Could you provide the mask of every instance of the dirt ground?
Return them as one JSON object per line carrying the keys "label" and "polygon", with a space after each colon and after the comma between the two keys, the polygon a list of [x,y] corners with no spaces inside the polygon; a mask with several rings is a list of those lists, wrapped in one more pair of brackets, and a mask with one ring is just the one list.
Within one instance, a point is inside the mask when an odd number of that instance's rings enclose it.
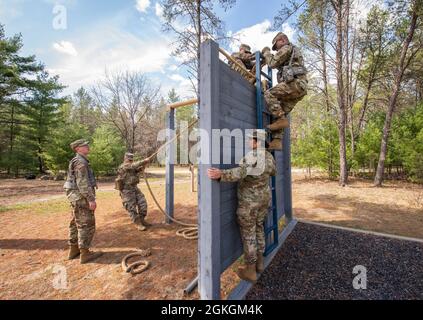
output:
{"label": "dirt ground", "polygon": [[[119,196],[111,183],[101,183],[98,195],[97,232],[93,245],[106,253],[95,263],[82,266],[76,261],[66,261],[67,227],[69,220],[69,207],[63,195],[62,182],[13,180],[0,180],[0,279],[0,299],[198,299],[197,292],[185,298],[182,291],[196,275],[197,253],[196,243],[176,236],[177,226],[168,226],[163,223],[163,218],[142,183],[141,188],[146,194],[149,205],[149,221],[155,225],[147,232],[143,233],[136,230],[122,207]],[[381,189],[372,188],[370,182],[354,179],[348,188],[339,188],[336,182],[316,178],[311,180],[305,179],[301,173],[294,171],[293,196],[295,216],[302,219],[406,236],[423,238],[423,191],[421,186],[398,182],[391,182]],[[197,193],[191,193],[189,178],[177,178],[175,192],[175,214],[177,218],[192,223],[196,223],[197,203]],[[151,248],[152,254],[148,259],[151,263],[151,268],[139,276],[132,276],[123,272],[120,265],[121,258],[139,248],[144,249]],[[222,276],[222,297],[224,298],[237,283],[234,265]],[[165,189],[163,179],[152,179],[152,187],[160,202],[164,203]]]}
{"label": "dirt ground", "polygon": [[339,187],[336,181],[332,181],[322,178],[305,179],[303,175],[297,172],[293,177],[293,198],[294,214],[296,218],[318,222],[403,236],[423,239],[423,186],[399,181],[387,181],[381,189],[373,187],[372,181],[360,179],[351,179],[349,185],[344,188]]}

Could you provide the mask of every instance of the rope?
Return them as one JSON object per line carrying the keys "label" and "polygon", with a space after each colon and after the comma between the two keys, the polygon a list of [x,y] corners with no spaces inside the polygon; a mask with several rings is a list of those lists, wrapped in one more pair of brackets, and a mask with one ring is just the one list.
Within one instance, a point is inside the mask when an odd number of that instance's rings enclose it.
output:
{"label": "rope", "polygon": [[151,250],[149,249],[147,250],[141,250],[137,252],[126,255],[123,259],[121,264],[123,271],[133,274],[131,275],[136,275],[141,273],[147,270],[150,266],[150,262],[145,260],[140,260],[132,263],[128,265],[128,260],[131,258],[139,256],[142,257],[147,257],[151,255]]}
{"label": "rope", "polygon": [[[184,238],[188,240],[194,240],[198,239],[198,224],[191,224],[182,222],[168,215],[164,209],[162,208],[154,194],[149,183],[146,173],[144,172],[143,176],[149,191],[155,203],[161,212],[170,220],[179,225],[184,226],[184,228],[177,230],[176,235]],[[123,271],[136,275],[141,273],[147,270],[150,266],[150,262],[146,260],[140,260],[128,265],[128,259],[138,256],[145,257],[151,255],[151,251],[141,251],[129,254],[123,258],[121,264]],[[157,151],[151,155],[148,159],[152,159],[154,157],[165,147],[180,137],[181,134],[195,125],[198,121],[198,119],[191,123],[191,124],[172,139],[157,149]]]}
{"label": "rope", "polygon": [[167,214],[167,213],[162,207],[159,203],[152,190],[147,177],[145,173],[144,175],[144,179],[146,183],[148,189],[153,199],[153,200],[163,215],[173,222],[180,225],[186,227],[181,229],[180,229],[176,232],[177,236],[180,236],[188,240],[194,240],[198,239],[198,225],[196,224],[191,224],[180,221],[174,218]]}
{"label": "rope", "polygon": [[[198,224],[191,224],[180,221],[170,216],[162,207],[159,203],[150,185],[145,171],[143,176],[146,183],[148,189],[156,205],[163,215],[171,221],[175,223],[184,227],[185,228],[179,229],[176,233],[176,235],[184,238],[188,240],[194,240],[198,239]],[[148,158],[151,159],[158,154],[161,150],[180,137],[181,134],[192,127],[197,123],[198,123],[198,119],[190,123],[189,126],[182,131],[172,139],[160,147],[159,147],[157,151]]]}

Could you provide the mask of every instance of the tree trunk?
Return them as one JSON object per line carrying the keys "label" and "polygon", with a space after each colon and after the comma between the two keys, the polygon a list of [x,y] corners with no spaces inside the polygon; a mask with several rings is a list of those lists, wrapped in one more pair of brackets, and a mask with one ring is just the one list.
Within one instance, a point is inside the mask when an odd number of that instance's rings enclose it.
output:
{"label": "tree trunk", "polygon": [[342,11],[343,5],[343,1],[339,0],[335,6],[334,5],[337,15],[337,21],[336,25],[337,33],[336,56],[336,63],[337,85],[337,96],[339,111],[339,121],[338,125],[339,139],[340,173],[339,182],[340,186],[345,186],[348,182],[347,160],[346,153],[346,116],[344,83],[343,70],[343,16]]}
{"label": "tree trunk", "polygon": [[396,71],[394,85],[387,112],[384,125],[382,138],[379,159],[375,177],[374,181],[374,185],[378,187],[382,186],[387,151],[392,120],[401,86],[401,84],[406,66],[405,61],[410,44],[414,36],[415,31],[417,22],[418,15],[417,10],[418,10],[416,1],[413,6],[413,10],[409,29],[407,37],[404,42],[400,58],[398,67]]}

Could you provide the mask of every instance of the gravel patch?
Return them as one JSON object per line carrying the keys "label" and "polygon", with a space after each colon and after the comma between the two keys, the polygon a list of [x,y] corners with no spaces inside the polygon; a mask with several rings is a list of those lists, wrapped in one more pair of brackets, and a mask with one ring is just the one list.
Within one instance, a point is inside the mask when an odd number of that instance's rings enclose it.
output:
{"label": "gravel patch", "polygon": [[[406,241],[312,225],[302,223],[298,224],[270,265],[246,297],[247,300],[296,300],[300,299],[333,300],[344,299],[367,300],[412,300],[423,299],[423,244],[415,242]],[[353,274],[353,268],[359,265],[365,267],[367,271],[367,289],[356,290],[353,286],[353,281],[357,274]]]}

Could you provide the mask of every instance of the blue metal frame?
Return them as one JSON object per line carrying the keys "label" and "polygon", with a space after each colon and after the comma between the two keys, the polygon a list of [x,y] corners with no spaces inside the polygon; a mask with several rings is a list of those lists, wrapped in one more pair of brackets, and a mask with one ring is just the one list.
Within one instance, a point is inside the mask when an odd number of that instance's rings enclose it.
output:
{"label": "blue metal frame", "polygon": [[[271,117],[270,113],[264,109],[263,100],[263,91],[261,79],[263,75],[269,82],[270,87],[274,86],[273,85],[273,77],[272,70],[268,67],[268,74],[264,73],[261,69],[261,53],[257,51],[255,55],[256,63],[256,93],[257,115],[257,129],[264,129],[263,118],[263,114],[266,114],[270,124]],[[272,222],[270,226],[266,226],[268,221],[265,222],[266,249],[264,254],[265,256],[269,255],[272,251],[278,247],[279,242],[278,219],[277,203],[276,186],[276,177],[272,177],[270,182],[271,186],[272,194],[272,206],[270,209],[272,213]],[[275,156],[274,151],[271,155]],[[269,237],[272,241],[268,241]]]}

